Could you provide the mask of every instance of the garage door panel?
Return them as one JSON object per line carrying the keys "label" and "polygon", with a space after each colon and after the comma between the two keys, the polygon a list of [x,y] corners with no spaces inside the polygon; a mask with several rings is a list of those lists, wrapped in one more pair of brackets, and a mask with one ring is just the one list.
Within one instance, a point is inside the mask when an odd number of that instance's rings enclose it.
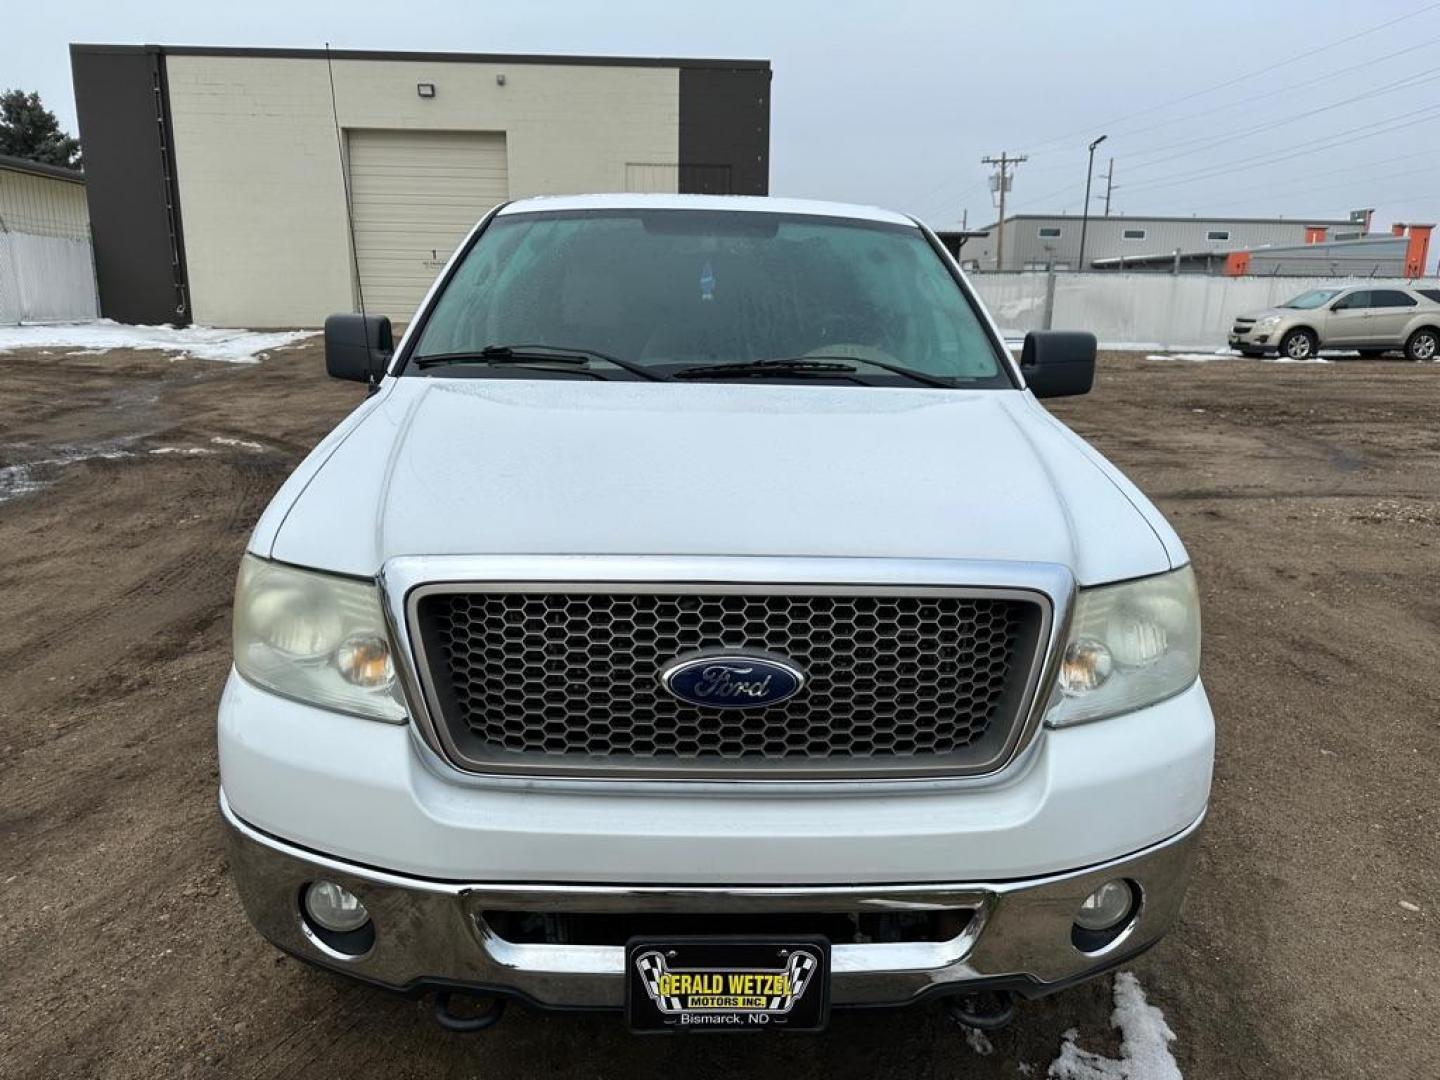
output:
{"label": "garage door panel", "polygon": [[352,130],[348,134],[349,170],[353,208],[356,258],[367,310],[407,323],[444,262],[481,216],[508,197],[508,174],[504,133]]}

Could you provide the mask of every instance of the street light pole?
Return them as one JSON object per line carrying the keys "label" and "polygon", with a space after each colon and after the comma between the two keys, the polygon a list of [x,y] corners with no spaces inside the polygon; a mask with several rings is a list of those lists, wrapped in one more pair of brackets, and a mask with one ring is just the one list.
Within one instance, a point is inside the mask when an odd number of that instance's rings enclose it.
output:
{"label": "street light pole", "polygon": [[1102,135],[1089,144],[1089,157],[1087,169],[1087,178],[1084,207],[1082,213],[1082,228],[1078,261],[1078,269],[1083,272],[1085,268],[1084,259],[1093,173],[1093,166],[1095,151],[1098,146],[1106,140],[1107,135]]}

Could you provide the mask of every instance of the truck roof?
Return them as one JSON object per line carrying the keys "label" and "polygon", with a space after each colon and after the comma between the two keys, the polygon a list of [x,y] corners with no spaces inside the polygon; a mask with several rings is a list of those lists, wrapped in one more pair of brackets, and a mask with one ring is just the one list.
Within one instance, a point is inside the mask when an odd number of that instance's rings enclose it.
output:
{"label": "truck roof", "polygon": [[876,207],[818,200],[756,196],[698,195],[619,193],[529,197],[509,203],[498,212],[503,215],[532,212],[586,210],[677,209],[740,211],[762,213],[780,213],[845,218],[914,226],[913,220],[905,215]]}

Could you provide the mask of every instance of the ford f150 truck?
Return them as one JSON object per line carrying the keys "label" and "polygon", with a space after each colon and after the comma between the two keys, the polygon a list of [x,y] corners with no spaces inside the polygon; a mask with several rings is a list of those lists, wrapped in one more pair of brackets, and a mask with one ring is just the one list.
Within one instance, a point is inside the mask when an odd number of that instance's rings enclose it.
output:
{"label": "ford f150 truck", "polygon": [[387,318],[339,314],[325,324],[329,373],[369,384],[370,394],[289,477],[255,528],[238,574],[233,667],[218,713],[221,796],[233,878],[251,922],[281,950],[386,988],[435,995],[437,1018],[455,1030],[488,1027],[513,997],[541,1007],[623,1010],[636,1031],[819,1029],[833,1006],[893,1006],[942,997],[962,1023],[998,1025],[1020,999],[1047,994],[1116,967],[1156,942],[1177,919],[1210,789],[1214,724],[1200,678],[1197,586],[1184,547],[1158,511],[1112,466],[1036,401],[1089,390],[1095,369],[1092,335],[1032,332],[1017,365],[965,278],[930,230],[907,216],[867,208],[785,199],[631,195],[525,199],[496,208],[462,242],[394,348]]}

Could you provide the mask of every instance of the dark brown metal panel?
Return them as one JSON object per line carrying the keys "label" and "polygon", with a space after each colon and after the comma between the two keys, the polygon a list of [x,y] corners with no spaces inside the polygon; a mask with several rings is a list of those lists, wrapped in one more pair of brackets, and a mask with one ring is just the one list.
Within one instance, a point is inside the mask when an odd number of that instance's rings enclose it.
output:
{"label": "dark brown metal panel", "polygon": [[324,49],[256,47],[219,47],[213,46],[84,44],[71,47],[91,52],[124,53],[157,50],[172,56],[216,56],[321,59],[328,57],[335,60],[428,61],[436,62],[519,64],[572,66],[675,67],[770,70],[767,60],[546,54],[505,54],[428,51],[355,50],[335,49],[327,53]]}
{"label": "dark brown metal panel", "polygon": [[112,50],[72,45],[71,62],[81,140],[85,156],[85,174],[101,314],[122,322],[189,324],[190,317],[172,150],[168,139],[169,117],[162,53],[153,49]]}
{"label": "dark brown metal panel", "polygon": [[770,69],[766,66],[711,67],[681,66],[679,82],[679,187],[680,193],[768,195],[770,100]]}

